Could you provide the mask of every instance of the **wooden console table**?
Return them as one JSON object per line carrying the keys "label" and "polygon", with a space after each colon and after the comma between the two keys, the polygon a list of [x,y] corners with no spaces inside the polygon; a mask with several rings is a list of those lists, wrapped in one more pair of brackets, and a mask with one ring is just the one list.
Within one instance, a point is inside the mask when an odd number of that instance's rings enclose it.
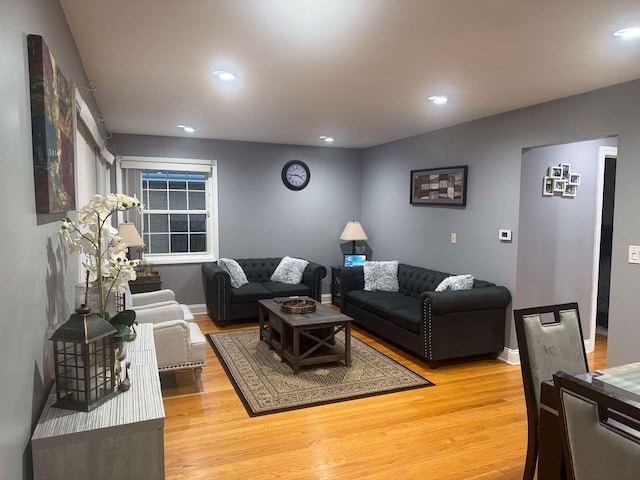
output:
{"label": "wooden console table", "polygon": [[152,324],[140,324],[137,328],[138,335],[136,340],[127,344],[126,362],[131,362],[129,374],[132,385],[129,391],[120,393],[113,398],[89,412],[78,412],[50,407],[55,401],[55,389],[50,395],[31,439],[35,479],[55,479],[136,480],[164,479],[164,450],[163,431],[165,414],[162,399],[154,341]]}

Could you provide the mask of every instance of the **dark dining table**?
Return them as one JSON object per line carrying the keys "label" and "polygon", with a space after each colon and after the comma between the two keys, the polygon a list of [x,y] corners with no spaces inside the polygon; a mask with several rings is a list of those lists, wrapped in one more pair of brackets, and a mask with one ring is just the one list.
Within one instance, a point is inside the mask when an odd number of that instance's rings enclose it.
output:
{"label": "dark dining table", "polygon": [[[553,379],[541,383],[538,436],[539,440],[538,465],[538,479],[547,480],[566,479],[566,474],[562,446],[562,442],[556,395],[554,389]],[[618,394],[636,403],[640,409],[640,362],[581,374],[575,377],[588,382],[607,392]]]}

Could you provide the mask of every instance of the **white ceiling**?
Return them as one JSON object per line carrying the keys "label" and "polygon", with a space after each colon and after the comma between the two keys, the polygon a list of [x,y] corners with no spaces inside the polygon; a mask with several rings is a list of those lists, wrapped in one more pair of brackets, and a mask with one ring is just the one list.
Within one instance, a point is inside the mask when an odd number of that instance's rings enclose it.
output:
{"label": "white ceiling", "polygon": [[[335,136],[335,147],[367,147],[491,115],[635,79],[640,77],[640,40],[623,40],[611,34],[617,29],[640,25],[640,0],[155,0],[60,0],[89,78],[97,82],[95,95],[109,132],[223,139],[324,146],[318,135]],[[232,84],[224,84],[210,73],[218,69],[233,71],[239,78]],[[439,107],[425,100],[432,95],[447,95],[450,103]],[[175,127],[177,123],[193,126],[197,131],[192,136]]]}

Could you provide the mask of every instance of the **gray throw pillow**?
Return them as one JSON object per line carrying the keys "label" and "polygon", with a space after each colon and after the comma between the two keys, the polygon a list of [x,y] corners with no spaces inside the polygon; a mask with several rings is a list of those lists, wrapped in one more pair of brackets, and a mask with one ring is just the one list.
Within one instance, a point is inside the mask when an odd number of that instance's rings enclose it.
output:
{"label": "gray throw pillow", "polygon": [[380,291],[399,292],[399,285],[397,276],[398,268],[398,261],[365,261],[364,266],[364,290],[369,291]]}
{"label": "gray throw pillow", "polygon": [[271,281],[284,283],[287,284],[297,284],[301,283],[304,271],[309,263],[308,261],[301,259],[285,256],[280,262],[271,277]]}
{"label": "gray throw pillow", "polygon": [[218,260],[218,266],[228,273],[230,274],[231,284],[232,288],[238,288],[244,285],[249,283],[245,273],[240,265],[235,260],[226,258],[222,258]]}
{"label": "gray throw pillow", "polygon": [[435,291],[438,292],[450,290],[452,291],[472,289],[473,288],[474,278],[471,274],[464,275],[450,276],[446,278],[436,287]]}

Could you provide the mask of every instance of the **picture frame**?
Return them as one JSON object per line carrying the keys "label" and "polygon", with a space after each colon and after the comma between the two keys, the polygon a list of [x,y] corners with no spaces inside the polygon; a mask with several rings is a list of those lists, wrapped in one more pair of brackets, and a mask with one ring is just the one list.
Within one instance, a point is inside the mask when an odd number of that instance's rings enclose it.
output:
{"label": "picture frame", "polygon": [[554,192],[559,192],[563,193],[565,190],[567,182],[565,179],[560,179],[554,178],[553,188]]}
{"label": "picture frame", "polygon": [[560,179],[562,178],[563,170],[561,166],[551,166],[549,167],[548,168],[548,176],[555,179],[555,178]]}
{"label": "picture frame", "polygon": [[562,163],[559,165],[562,169],[562,177],[560,178],[566,179],[568,180],[570,173],[571,168],[571,164],[566,163]]}
{"label": "picture frame", "polygon": [[577,186],[581,184],[581,174],[579,173],[570,173],[569,176],[568,181],[568,185]]}
{"label": "picture frame", "polygon": [[554,178],[553,178],[549,176],[545,176],[543,180],[543,193],[542,191],[543,196],[553,196],[554,194]]}
{"label": "picture frame", "polygon": [[468,166],[457,166],[453,167],[449,167],[414,170],[410,171],[410,205],[418,205],[466,206],[467,190],[467,180]]}
{"label": "picture frame", "polygon": [[66,80],[44,40],[42,36],[30,34],[27,38],[29,73],[33,159],[36,205],[36,213],[48,214],[75,210],[74,147],[74,117],[75,104],[72,83]]}
{"label": "picture frame", "polygon": [[577,186],[572,184],[567,183],[563,192],[562,191],[562,196],[565,197],[574,197],[576,196]]}

